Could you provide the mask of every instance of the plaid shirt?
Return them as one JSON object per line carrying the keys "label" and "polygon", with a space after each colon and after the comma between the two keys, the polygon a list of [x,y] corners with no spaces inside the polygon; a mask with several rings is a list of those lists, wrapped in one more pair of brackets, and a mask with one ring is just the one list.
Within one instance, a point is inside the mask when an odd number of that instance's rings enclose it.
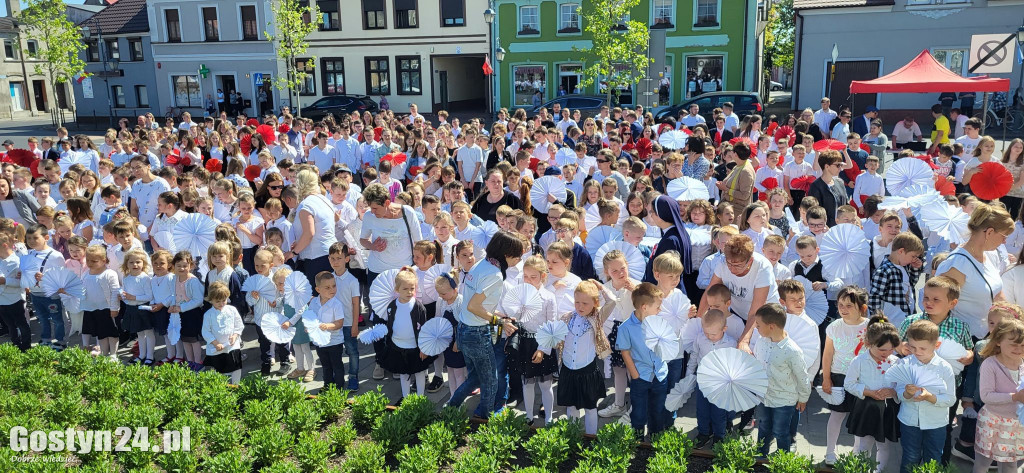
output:
{"label": "plaid shirt", "polygon": [[907,283],[911,289],[907,291],[903,278],[903,271],[886,257],[873,274],[870,293],[868,301],[868,305],[872,312],[882,311],[885,303],[887,302],[899,308],[905,314],[912,314],[916,306],[915,295],[913,289],[923,269],[917,269],[910,266],[904,267],[910,279]]}
{"label": "plaid shirt", "polygon": [[[955,317],[950,314],[938,325],[939,332],[939,336],[952,340],[963,346],[966,350],[973,350],[974,344],[969,327],[963,320]],[[927,314],[923,313],[919,313],[907,317],[904,321],[899,329],[900,335],[902,340],[906,340],[906,333],[911,324],[919,320],[930,320]]]}

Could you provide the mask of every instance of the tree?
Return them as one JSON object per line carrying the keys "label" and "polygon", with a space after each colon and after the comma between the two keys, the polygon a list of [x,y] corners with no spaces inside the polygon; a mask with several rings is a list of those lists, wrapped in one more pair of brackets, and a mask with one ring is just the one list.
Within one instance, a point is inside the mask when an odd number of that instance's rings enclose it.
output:
{"label": "tree", "polygon": [[795,18],[793,10],[793,0],[778,0],[772,7],[769,13],[768,24],[765,30],[765,68],[766,74],[775,66],[792,71],[794,58],[794,44]]}
{"label": "tree", "polygon": [[650,34],[647,24],[643,21],[625,20],[631,9],[639,5],[641,0],[591,0],[589,10],[580,9],[584,30],[591,36],[592,46],[588,48],[574,48],[575,51],[584,53],[589,56],[581,85],[590,86],[600,77],[605,87],[608,103],[612,104],[612,91],[624,87],[636,85],[646,74],[646,70],[653,61],[643,53],[648,47]]}
{"label": "tree", "polygon": [[[60,0],[28,0],[27,7],[18,14],[16,19],[22,28],[27,39],[35,40],[37,44],[36,56],[41,62],[34,64],[34,73],[45,76],[50,80],[52,105],[59,107],[57,89],[58,85],[68,82],[73,76],[80,74],[84,71],[85,63],[78,54],[85,49],[78,27],[67,18],[65,4]],[[58,112],[55,116],[59,127],[63,125],[63,116]],[[26,48],[22,54],[29,54]]]}
{"label": "tree", "polygon": [[294,110],[301,116],[301,103],[298,97],[312,68],[316,61],[315,57],[308,58],[303,69],[296,68],[296,58],[305,55],[309,45],[306,39],[308,35],[317,29],[318,23],[313,19],[319,19],[320,15],[319,8],[315,6],[311,8],[306,3],[302,3],[298,0],[274,0],[271,5],[274,21],[272,25],[275,35],[265,32],[267,40],[274,44],[276,52],[279,58],[284,60],[286,64],[286,73],[284,77],[275,77],[273,81],[274,87],[279,90],[287,90],[289,94],[289,100],[295,95],[297,105]]}

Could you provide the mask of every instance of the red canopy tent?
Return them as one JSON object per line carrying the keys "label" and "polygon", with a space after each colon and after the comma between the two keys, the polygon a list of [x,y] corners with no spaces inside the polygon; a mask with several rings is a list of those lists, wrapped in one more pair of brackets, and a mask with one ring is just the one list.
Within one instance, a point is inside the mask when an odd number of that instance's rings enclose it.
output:
{"label": "red canopy tent", "polygon": [[1008,92],[1011,80],[984,76],[965,78],[951,71],[935,60],[928,50],[924,50],[910,62],[898,70],[879,78],[865,81],[851,81],[850,93],[908,93],[975,92]]}

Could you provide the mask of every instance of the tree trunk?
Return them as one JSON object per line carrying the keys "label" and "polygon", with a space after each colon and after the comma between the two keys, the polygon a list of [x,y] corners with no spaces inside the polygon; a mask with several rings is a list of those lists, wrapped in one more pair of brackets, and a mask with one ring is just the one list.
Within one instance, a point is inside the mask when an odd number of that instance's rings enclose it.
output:
{"label": "tree trunk", "polygon": [[[51,116],[55,117],[56,125],[58,128],[63,126],[63,118],[59,108],[59,102],[57,99],[57,94],[56,92],[57,84],[51,72],[50,77],[51,92],[53,104],[55,105],[54,109],[55,113],[51,111]],[[26,84],[28,81],[26,77]]]}

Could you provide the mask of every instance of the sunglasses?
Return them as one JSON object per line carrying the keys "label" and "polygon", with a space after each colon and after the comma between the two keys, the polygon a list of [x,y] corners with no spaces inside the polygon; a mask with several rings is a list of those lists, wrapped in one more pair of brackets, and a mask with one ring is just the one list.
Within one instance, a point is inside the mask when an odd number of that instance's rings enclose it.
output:
{"label": "sunglasses", "polygon": [[284,186],[282,185],[273,185],[269,186],[270,191],[271,190],[280,190],[284,188]]}

